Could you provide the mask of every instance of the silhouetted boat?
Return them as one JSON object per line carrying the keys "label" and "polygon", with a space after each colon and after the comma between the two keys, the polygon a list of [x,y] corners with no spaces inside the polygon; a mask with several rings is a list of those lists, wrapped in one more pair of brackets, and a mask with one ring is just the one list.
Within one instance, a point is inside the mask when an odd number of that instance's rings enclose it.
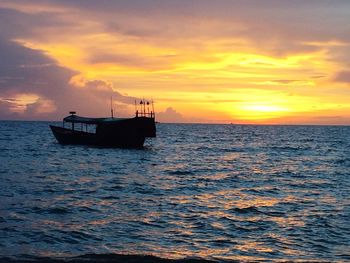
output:
{"label": "silhouetted boat", "polygon": [[135,118],[90,118],[77,116],[75,112],[70,112],[70,115],[63,119],[63,127],[50,125],[52,132],[60,144],[74,144],[93,145],[107,147],[139,148],[142,148],[146,137],[156,137],[155,117],[154,112],[149,112],[147,113],[144,111],[140,113],[137,110]]}

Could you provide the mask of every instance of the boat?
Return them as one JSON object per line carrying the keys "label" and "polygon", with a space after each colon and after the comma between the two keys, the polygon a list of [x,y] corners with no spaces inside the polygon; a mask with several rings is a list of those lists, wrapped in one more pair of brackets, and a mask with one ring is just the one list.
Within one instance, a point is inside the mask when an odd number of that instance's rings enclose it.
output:
{"label": "boat", "polygon": [[[126,148],[142,148],[147,137],[156,137],[155,115],[153,111],[147,113],[144,106],[143,111],[136,110],[135,118],[115,118],[112,111],[112,117],[104,118],[93,118],[78,116],[75,111],[68,112],[70,115],[64,118],[62,127],[59,126],[49,125],[55,137],[60,144],[95,145],[93,146]],[[147,102],[143,102],[144,105]]]}

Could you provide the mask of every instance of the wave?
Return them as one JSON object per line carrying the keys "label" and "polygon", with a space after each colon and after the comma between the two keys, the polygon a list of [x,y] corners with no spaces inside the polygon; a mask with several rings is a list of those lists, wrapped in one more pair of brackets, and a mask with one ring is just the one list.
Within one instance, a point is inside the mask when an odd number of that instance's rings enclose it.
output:
{"label": "wave", "polygon": [[181,170],[178,170],[174,171],[168,171],[168,174],[173,175],[191,175],[195,174],[191,171]]}
{"label": "wave", "polygon": [[237,213],[241,214],[245,214],[249,213],[258,214],[262,212],[260,211],[254,206],[248,206],[250,207],[240,208],[233,208],[232,210]]}
{"label": "wave", "polygon": [[[0,262],[17,263],[24,263],[26,262],[35,263],[89,263],[93,262],[100,263],[137,263],[141,262],[146,263],[178,263],[182,262],[187,263],[195,263],[199,262],[208,263],[222,262],[222,261],[202,259],[203,258],[194,258],[172,259],[162,258],[150,255],[140,255],[118,254],[87,254],[82,256],[72,257],[63,257],[65,258],[57,257],[40,257],[32,256],[10,257],[6,257],[0,258]],[[225,262],[235,262],[233,261],[229,261],[225,260]]]}

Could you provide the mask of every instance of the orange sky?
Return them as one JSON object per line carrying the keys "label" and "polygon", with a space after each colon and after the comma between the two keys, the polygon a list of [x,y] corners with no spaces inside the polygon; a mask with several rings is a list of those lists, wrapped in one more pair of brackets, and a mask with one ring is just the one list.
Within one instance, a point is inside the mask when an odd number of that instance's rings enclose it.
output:
{"label": "orange sky", "polygon": [[3,112],[0,119],[60,119],[73,107],[81,115],[109,115],[109,96],[114,94],[116,111],[121,116],[131,116],[134,110],[133,101],[142,97],[154,99],[159,121],[168,122],[192,122],[286,124],[350,124],[350,1],[220,1],[41,1],[0,1],[0,8],[2,28],[0,32],[2,51],[7,59],[4,70],[0,70],[0,108]]}

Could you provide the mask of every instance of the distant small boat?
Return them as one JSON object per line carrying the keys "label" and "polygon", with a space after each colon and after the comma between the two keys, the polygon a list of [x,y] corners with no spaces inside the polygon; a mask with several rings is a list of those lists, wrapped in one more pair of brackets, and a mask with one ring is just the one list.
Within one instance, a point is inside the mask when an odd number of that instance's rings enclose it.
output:
{"label": "distant small boat", "polygon": [[93,145],[105,147],[138,148],[142,148],[146,137],[156,137],[155,115],[154,112],[140,112],[136,111],[136,116],[132,118],[92,118],[77,116],[74,111],[68,116],[63,119],[63,127],[49,125],[56,139],[62,144],[70,144]]}

